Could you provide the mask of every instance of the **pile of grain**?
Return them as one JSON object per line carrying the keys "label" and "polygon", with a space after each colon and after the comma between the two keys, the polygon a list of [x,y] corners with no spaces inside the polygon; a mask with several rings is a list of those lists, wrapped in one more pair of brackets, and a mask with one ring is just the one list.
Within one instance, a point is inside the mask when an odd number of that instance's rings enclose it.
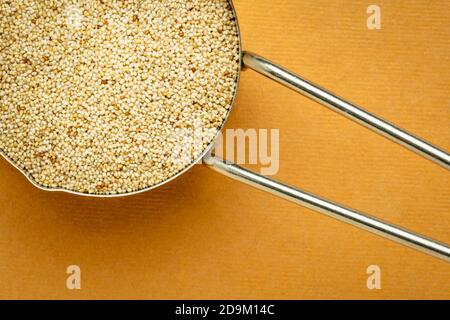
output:
{"label": "pile of grain", "polygon": [[[227,0],[80,0],[1,0],[0,6],[0,150],[41,186],[94,194],[117,194],[136,191],[156,185],[172,177],[185,168],[209,145],[229,112],[234,94],[238,75],[239,45],[236,22]],[[186,147],[186,142],[200,130],[202,139]]]}

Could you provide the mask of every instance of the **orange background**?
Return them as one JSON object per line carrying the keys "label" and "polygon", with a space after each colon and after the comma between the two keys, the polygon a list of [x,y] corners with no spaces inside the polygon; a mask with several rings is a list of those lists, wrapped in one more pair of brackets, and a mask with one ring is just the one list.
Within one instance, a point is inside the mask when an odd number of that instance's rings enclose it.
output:
{"label": "orange background", "polygon": [[[91,199],[60,193],[49,193],[36,189],[17,171],[1,158],[0,163],[0,298],[208,298],[295,299],[318,298],[450,298],[450,265],[441,261],[370,234],[225,178],[201,166],[197,166],[180,178],[157,190],[131,197],[116,199]],[[450,1],[375,1],[382,8],[382,30],[369,31],[366,26],[368,1],[268,0],[235,0],[245,48],[260,53],[444,148],[450,150],[450,38]],[[450,244],[450,173],[336,114],[250,71],[243,73],[238,101],[227,128],[280,128],[280,170],[277,178]],[[82,290],[66,290],[66,267],[72,264],[81,266]],[[366,268],[374,263],[382,270],[382,290],[366,289]]]}

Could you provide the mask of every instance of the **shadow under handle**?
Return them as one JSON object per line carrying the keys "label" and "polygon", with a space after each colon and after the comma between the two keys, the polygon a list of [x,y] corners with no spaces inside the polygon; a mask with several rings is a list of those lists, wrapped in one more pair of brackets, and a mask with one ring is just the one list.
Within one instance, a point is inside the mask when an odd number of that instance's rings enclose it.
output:
{"label": "shadow under handle", "polygon": [[376,116],[320,87],[281,67],[258,55],[248,52],[244,52],[243,57],[243,61],[244,65],[273,80],[309,98],[382,135],[427,158],[449,170],[450,170],[450,154],[415,136]]}
{"label": "shadow under handle", "polygon": [[204,157],[204,162],[212,169],[228,177],[272,194],[321,213],[383,237],[423,252],[446,261],[450,263],[450,247],[445,244],[436,241],[394,225],[364,214],[354,210],[325,199],[252,172],[237,165],[219,158],[208,155]]}

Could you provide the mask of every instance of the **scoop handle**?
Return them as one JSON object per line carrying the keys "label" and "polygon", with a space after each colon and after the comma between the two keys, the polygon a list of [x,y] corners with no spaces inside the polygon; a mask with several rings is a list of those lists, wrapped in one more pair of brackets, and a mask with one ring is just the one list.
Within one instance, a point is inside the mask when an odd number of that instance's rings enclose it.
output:
{"label": "scoop handle", "polygon": [[243,62],[246,67],[250,68],[267,77],[321,104],[364,126],[409,149],[450,170],[450,154],[425,141],[370,113],[364,110],[360,107],[347,101],[311,82],[277,65],[262,57],[250,52],[243,52]]}
{"label": "scoop handle", "polygon": [[450,262],[450,247],[444,244],[370,216],[307,192],[266,177],[257,174],[232,163],[213,156],[208,155],[204,157],[204,162],[212,169],[228,177],[272,194],[305,207],[378,235],[423,252],[448,262]]}

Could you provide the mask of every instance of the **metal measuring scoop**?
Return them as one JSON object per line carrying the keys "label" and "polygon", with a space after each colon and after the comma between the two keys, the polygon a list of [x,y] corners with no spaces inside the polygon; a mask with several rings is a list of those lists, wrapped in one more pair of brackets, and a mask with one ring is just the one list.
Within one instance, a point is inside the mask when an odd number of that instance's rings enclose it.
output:
{"label": "metal measuring scoop", "polygon": [[[298,189],[257,174],[232,163],[210,155],[210,151],[215,144],[211,144],[199,157],[183,170],[172,177],[159,184],[131,193],[112,195],[100,195],[80,193],[69,190],[49,188],[40,185],[24,170],[15,163],[0,149],[0,154],[27,177],[36,187],[48,191],[61,191],[85,196],[102,197],[113,197],[130,195],[151,190],[160,186],[178,177],[191,168],[202,159],[212,169],[229,177],[298,204],[381,236],[450,262],[450,247],[447,245],[362,213]],[[378,117],[285,69],[255,54],[243,51],[240,40],[240,50],[239,73],[243,66],[250,68],[296,91],[388,138],[429,159],[445,168],[450,170],[450,154]],[[240,38],[239,26],[232,0],[227,0],[234,15]],[[217,133],[222,129],[228,117],[227,116]],[[235,92],[233,104],[236,96]]]}

